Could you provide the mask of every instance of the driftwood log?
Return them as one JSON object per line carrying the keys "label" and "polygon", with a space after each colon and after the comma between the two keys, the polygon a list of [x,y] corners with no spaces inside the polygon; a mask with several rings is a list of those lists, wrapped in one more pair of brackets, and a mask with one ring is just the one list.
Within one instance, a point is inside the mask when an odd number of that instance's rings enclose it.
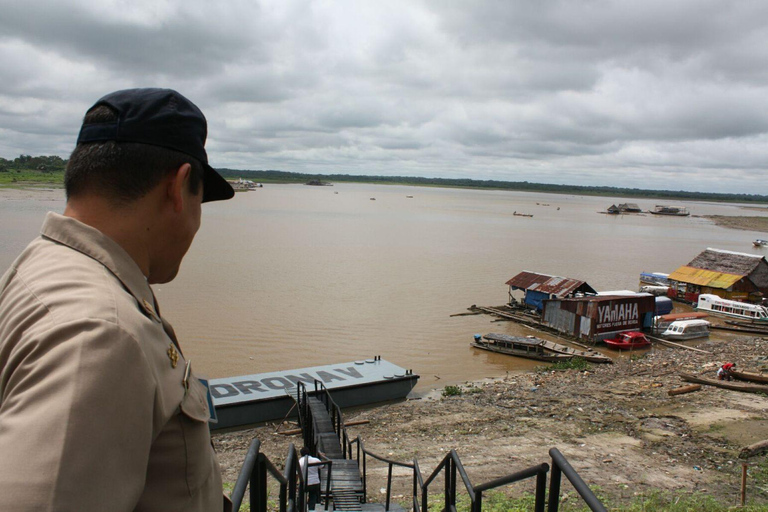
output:
{"label": "driftwood log", "polygon": [[768,383],[768,375],[765,375],[757,373],[738,371],[731,369],[730,374],[737,379],[744,381],[764,383]]}
{"label": "driftwood log", "polygon": [[750,457],[764,453],[768,450],[768,440],[764,440],[757,443],[755,443],[744,448],[740,451],[739,456],[741,458],[746,458]]}
{"label": "driftwood log", "polygon": [[725,389],[753,393],[763,393],[768,394],[768,385],[748,384],[743,384],[704,378],[689,374],[681,374],[680,375],[684,381],[713,386]]}
{"label": "driftwood log", "polygon": [[668,395],[672,396],[684,394],[700,390],[702,386],[699,384],[693,384],[673,389],[668,391]]}
{"label": "driftwood log", "polygon": [[646,336],[650,339],[661,344],[669,347],[683,349],[700,353],[712,354],[712,352],[700,349],[669,341],[664,339],[651,336]]}

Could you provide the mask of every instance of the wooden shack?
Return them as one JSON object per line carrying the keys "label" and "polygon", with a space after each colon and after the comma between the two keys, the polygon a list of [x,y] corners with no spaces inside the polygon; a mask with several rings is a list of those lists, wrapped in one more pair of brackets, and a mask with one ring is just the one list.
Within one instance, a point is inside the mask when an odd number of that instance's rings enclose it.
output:
{"label": "wooden shack", "polygon": [[726,299],[759,303],[768,293],[768,261],[761,255],[734,252],[718,249],[708,248],[686,265],[680,267],[669,275],[669,287],[668,296],[684,302],[697,303],[699,294],[714,294]]}
{"label": "wooden shack", "polygon": [[540,311],[543,307],[543,301],[560,297],[570,297],[579,294],[597,294],[594,289],[584,281],[580,280],[537,273],[527,271],[523,271],[505,283],[509,286],[509,302],[514,303],[515,299],[511,293],[515,290],[521,290],[525,293],[523,303]]}
{"label": "wooden shack", "polygon": [[629,296],[609,295],[577,297],[545,300],[543,304],[542,323],[564,334],[591,343],[595,343],[611,337],[620,332],[650,328],[655,311],[655,298],[650,294],[637,294]]}

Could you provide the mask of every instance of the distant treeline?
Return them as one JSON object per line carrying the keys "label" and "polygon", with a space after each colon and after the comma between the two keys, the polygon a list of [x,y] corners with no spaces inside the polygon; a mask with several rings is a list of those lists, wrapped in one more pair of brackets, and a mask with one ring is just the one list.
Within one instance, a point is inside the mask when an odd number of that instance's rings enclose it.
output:
{"label": "distant treeline", "polygon": [[259,182],[292,183],[302,183],[312,180],[339,182],[357,182],[383,184],[403,184],[421,186],[477,188],[570,194],[628,197],[728,202],[768,203],[768,195],[748,194],[713,193],[646,189],[600,186],[583,186],[534,183],[525,181],[517,182],[490,180],[430,178],[399,176],[374,176],[335,174],[327,175],[298,173],[272,170],[256,171],[248,171],[225,169],[216,169],[224,176],[230,178],[240,177]]}
{"label": "distant treeline", "polygon": [[[271,170],[237,170],[222,168],[217,170],[226,178],[243,178],[259,182],[288,183],[305,183],[312,180],[323,182],[348,182],[386,184],[400,184],[421,186],[475,188],[570,194],[667,199],[668,200],[681,199],[704,201],[757,203],[768,203],[768,195],[747,194],[712,193],[597,186],[560,185],[539,183],[490,180],[432,178],[401,176],[376,176],[337,174],[311,174]],[[43,175],[63,172],[68,161],[57,156],[39,156],[21,155],[11,161],[0,157],[0,173],[34,173],[44,180]],[[51,180],[61,181],[61,174],[56,174]]]}
{"label": "distant treeline", "polygon": [[0,172],[25,171],[38,171],[42,173],[50,173],[64,171],[67,161],[58,156],[39,156],[21,155],[11,161],[0,157]]}

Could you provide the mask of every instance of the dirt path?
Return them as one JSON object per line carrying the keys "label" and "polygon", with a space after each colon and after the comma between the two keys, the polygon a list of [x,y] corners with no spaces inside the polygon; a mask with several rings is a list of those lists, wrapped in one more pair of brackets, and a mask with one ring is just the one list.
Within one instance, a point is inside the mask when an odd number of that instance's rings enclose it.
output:
{"label": "dirt path", "polygon": [[[768,397],[705,386],[698,392],[670,397],[667,391],[686,384],[678,376],[682,372],[714,376],[718,364],[729,359],[745,370],[768,370],[768,338],[729,337],[697,344],[698,348],[714,352],[710,355],[676,349],[656,348],[609,365],[593,365],[589,370],[543,371],[464,385],[461,396],[442,397],[438,390],[427,397],[346,414],[345,420],[370,420],[369,424],[349,428],[350,435],[362,437],[368,450],[391,459],[409,462],[416,457],[427,474],[451,448],[456,448],[475,485],[549,460],[548,448],[557,447],[590,485],[595,485],[614,500],[629,500],[635,493],[660,489],[681,493],[702,492],[727,502],[738,503],[742,460],[737,457],[741,447],[768,438]],[[300,437],[275,434],[276,426],[270,425],[234,434],[215,435],[226,481],[234,481],[249,441],[256,436],[272,460],[282,462],[289,443],[301,444]],[[748,495],[768,503],[768,492],[762,466],[756,465],[750,471]],[[369,466],[369,494],[377,494],[386,481],[386,467],[377,463]],[[396,495],[407,494],[411,475],[396,471]],[[749,462],[763,464],[764,455]],[[532,491],[532,484],[526,484],[521,490]]]}

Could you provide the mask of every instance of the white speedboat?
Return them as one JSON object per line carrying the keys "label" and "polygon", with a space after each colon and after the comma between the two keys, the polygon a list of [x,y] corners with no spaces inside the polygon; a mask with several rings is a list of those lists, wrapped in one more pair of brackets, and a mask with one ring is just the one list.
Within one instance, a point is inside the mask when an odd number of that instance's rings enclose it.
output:
{"label": "white speedboat", "polygon": [[671,340],[686,340],[698,338],[708,337],[710,332],[710,322],[698,319],[692,320],[673,321],[661,335],[663,338]]}

